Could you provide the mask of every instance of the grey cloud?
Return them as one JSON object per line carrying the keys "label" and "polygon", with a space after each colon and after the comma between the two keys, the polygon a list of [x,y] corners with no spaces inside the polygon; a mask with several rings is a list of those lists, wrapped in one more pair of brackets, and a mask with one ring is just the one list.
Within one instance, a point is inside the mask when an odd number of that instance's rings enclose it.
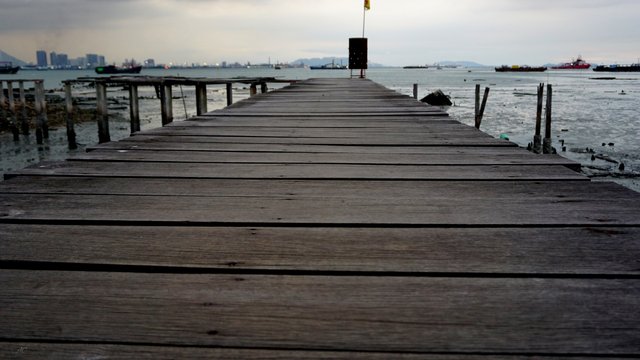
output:
{"label": "grey cloud", "polygon": [[124,0],[55,0],[0,0],[0,31],[7,32],[48,30],[55,29],[91,27],[98,27],[103,24],[109,23],[116,19],[124,19],[147,14],[151,15],[155,12],[152,6],[147,6],[149,1],[137,0],[130,1]]}

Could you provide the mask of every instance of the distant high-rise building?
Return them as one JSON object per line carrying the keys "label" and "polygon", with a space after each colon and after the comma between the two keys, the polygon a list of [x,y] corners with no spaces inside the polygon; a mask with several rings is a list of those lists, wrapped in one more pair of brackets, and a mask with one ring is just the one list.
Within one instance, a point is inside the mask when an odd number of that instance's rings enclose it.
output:
{"label": "distant high-rise building", "polygon": [[49,56],[50,64],[52,67],[56,67],[60,64],[58,64],[57,53],[55,52],[50,52]]}
{"label": "distant high-rise building", "polygon": [[40,67],[47,67],[48,65],[47,59],[47,55],[46,51],[42,50],[38,50],[36,53],[37,62],[37,66]]}
{"label": "distant high-rise building", "polygon": [[90,68],[95,68],[93,67],[99,66],[99,59],[97,54],[86,54],[86,66]]}
{"label": "distant high-rise building", "polygon": [[105,56],[99,55],[98,58],[98,66],[105,66],[106,64]]}
{"label": "distant high-rise building", "polygon": [[155,60],[153,59],[146,59],[144,62],[144,66],[147,67],[155,67]]}
{"label": "distant high-rise building", "polygon": [[78,57],[80,58],[70,59],[68,64],[74,67],[85,67],[86,65],[86,58],[82,57]]}
{"label": "distant high-rise building", "polygon": [[59,53],[61,54],[57,54],[57,66],[60,67],[67,67],[69,64],[68,55],[63,53]]}

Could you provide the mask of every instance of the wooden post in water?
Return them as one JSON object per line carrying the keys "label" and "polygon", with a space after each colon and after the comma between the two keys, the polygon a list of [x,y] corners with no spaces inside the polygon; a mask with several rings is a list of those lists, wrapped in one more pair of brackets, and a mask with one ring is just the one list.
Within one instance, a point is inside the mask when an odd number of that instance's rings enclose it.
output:
{"label": "wooden post in water", "polygon": [[170,124],[173,120],[172,95],[172,86],[169,84],[164,84],[164,82],[161,86],[161,106],[162,126]]}
{"label": "wooden post in water", "polygon": [[257,87],[256,83],[252,83],[250,86],[250,97],[252,97],[256,95],[257,93]]}
{"label": "wooden post in water", "polygon": [[42,95],[39,88],[37,80],[34,84],[34,107],[36,114],[36,140],[37,144],[43,144],[43,131],[42,122],[43,115],[42,102],[39,100]]}
{"label": "wooden post in water", "polygon": [[139,111],[139,105],[138,86],[134,84],[129,84],[129,90],[130,112],[130,133],[133,134],[140,131],[141,129]]}
{"label": "wooden post in water", "polygon": [[536,120],[535,133],[533,141],[533,146],[532,151],[537,154],[542,154],[542,138],[541,133],[542,115],[544,95],[544,83],[540,83],[537,90],[537,103]]}
{"label": "wooden post in water", "polygon": [[230,83],[226,83],[226,90],[227,102],[227,106],[229,106],[233,104],[233,83],[229,82]]}
{"label": "wooden post in water", "polygon": [[46,97],[44,85],[44,80],[39,80],[34,85],[35,88],[39,89],[40,95],[39,99],[40,103],[40,106],[42,110],[40,120],[42,132],[44,139],[49,139],[48,119],[47,112]]}
{"label": "wooden post in water", "polygon": [[29,121],[27,109],[26,97],[24,87],[24,82],[20,80],[19,85],[19,93],[20,101],[22,106],[21,117],[21,130],[23,135],[29,135]]}
{"label": "wooden post in water", "polygon": [[201,116],[207,112],[207,91],[206,84],[202,83],[198,83],[196,86],[196,112],[197,116]]}
{"label": "wooden post in water", "polygon": [[109,142],[110,140],[109,124],[108,115],[107,88],[106,83],[102,82],[95,82],[96,91],[97,113],[98,131],[99,143]]}
{"label": "wooden post in water", "polygon": [[413,85],[413,98],[417,100],[418,98],[418,85],[419,84],[415,83]]}
{"label": "wooden post in water", "polygon": [[480,100],[480,84],[476,84],[475,91],[475,103],[474,118],[475,126],[478,130],[480,127],[480,125],[478,121],[479,114]]}
{"label": "wooden post in water", "polygon": [[4,92],[4,82],[0,80],[0,111],[1,119],[8,120],[7,115],[5,107],[6,106],[6,102]]}
{"label": "wooden post in water", "polygon": [[490,89],[489,87],[486,87],[484,93],[482,102],[478,116],[477,126],[478,130],[482,121],[487,102]]}
{"label": "wooden post in water", "polygon": [[552,85],[548,83],[547,88],[546,110],[545,113],[545,135],[543,141],[543,154],[550,154],[554,151],[552,149],[551,134],[552,112]]}
{"label": "wooden post in water", "polygon": [[261,84],[260,82],[261,89],[261,93],[267,93],[268,91],[268,87],[266,82],[262,82]]}
{"label": "wooden post in water", "polygon": [[66,123],[68,144],[68,148],[72,150],[77,148],[76,135],[74,127],[74,123],[73,119],[74,111],[72,93],[72,83],[64,83],[65,94],[66,108]]}
{"label": "wooden post in water", "polygon": [[475,125],[476,129],[480,129],[481,124],[486,106],[490,89],[489,87],[486,87],[483,96],[482,103],[480,103],[480,84],[476,84],[475,93]]}
{"label": "wooden post in water", "polygon": [[8,96],[9,106],[9,112],[11,119],[11,124],[10,124],[13,135],[14,141],[19,141],[19,137],[18,122],[15,104],[13,85],[12,81],[7,81]]}

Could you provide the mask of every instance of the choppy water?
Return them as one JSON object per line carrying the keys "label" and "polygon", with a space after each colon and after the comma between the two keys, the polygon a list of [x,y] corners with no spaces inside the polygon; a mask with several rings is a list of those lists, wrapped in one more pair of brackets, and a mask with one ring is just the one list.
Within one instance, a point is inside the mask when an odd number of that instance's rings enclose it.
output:
{"label": "choppy water", "polygon": [[[491,90],[481,129],[491,135],[507,134],[512,141],[524,147],[531,141],[535,127],[536,89],[539,83],[553,84],[553,145],[563,156],[581,163],[585,173],[597,179],[613,180],[635,190],[640,191],[640,91],[640,74],[605,74],[588,71],[550,71],[543,73],[497,73],[490,69],[409,69],[383,68],[368,70],[368,78],[404,94],[411,94],[413,83],[419,84],[419,97],[440,89],[450,96],[455,105],[448,109],[449,115],[464,123],[473,125],[475,85],[489,86]],[[64,128],[51,132],[51,137],[44,146],[37,146],[33,137],[14,144],[10,134],[0,134],[0,175],[45,160],[60,160],[97,143],[97,129],[93,121],[77,125],[78,140],[81,145],[79,150],[69,151],[66,146],[66,136]],[[302,69],[235,69],[218,70],[143,70],[143,74],[156,76],[175,75],[198,77],[270,76],[288,79],[304,79],[312,77],[348,76],[348,71],[314,71]],[[110,88],[109,96],[122,104],[111,103],[110,113],[121,114],[110,121],[111,140],[118,140],[129,136],[125,91]],[[141,88],[140,95],[146,98],[141,100],[141,117],[143,130],[160,126],[160,107],[152,88]],[[21,78],[43,78],[48,89],[60,89],[61,81],[94,74],[82,71],[23,71],[13,76]],[[177,121],[189,116],[195,115],[195,97],[193,87],[174,88],[174,96],[184,95],[184,99],[174,99],[174,116]],[[225,107],[226,97],[223,89],[210,86],[208,90],[209,110]],[[248,97],[248,90],[239,86],[234,91],[234,101]],[[75,96],[95,96],[91,89],[76,89]],[[616,80],[595,80],[605,76],[613,76]],[[624,171],[619,170],[619,163],[624,163]],[[563,144],[567,151],[562,153]]]}

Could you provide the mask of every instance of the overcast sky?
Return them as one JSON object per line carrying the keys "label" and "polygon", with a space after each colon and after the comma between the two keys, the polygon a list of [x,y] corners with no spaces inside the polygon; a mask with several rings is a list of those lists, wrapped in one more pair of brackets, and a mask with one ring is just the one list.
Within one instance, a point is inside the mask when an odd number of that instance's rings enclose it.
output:
{"label": "overcast sky", "polygon": [[[287,62],[306,57],[347,56],[348,37],[362,36],[363,0],[0,0],[0,49],[28,62],[35,62],[36,49],[66,53],[71,57],[83,56],[88,53],[104,54],[109,62],[120,62],[126,58],[144,59],[153,58],[162,63],[217,63],[225,60],[257,63],[271,61]],[[366,35],[369,39],[369,61],[389,65],[425,64],[446,60],[470,60],[490,65],[503,64],[539,64],[568,61],[580,53],[591,62],[635,62],[640,56],[640,0],[371,0],[371,9],[366,16]]]}

